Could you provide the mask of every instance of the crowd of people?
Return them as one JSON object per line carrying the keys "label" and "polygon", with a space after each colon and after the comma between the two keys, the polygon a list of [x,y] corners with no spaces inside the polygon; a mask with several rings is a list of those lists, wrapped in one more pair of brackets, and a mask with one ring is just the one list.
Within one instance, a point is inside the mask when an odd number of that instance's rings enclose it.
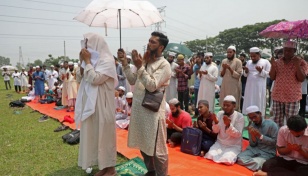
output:
{"label": "crowd of people", "polygon": [[[76,126],[80,126],[81,132],[78,165],[84,169],[97,164],[100,170],[96,175],[115,175],[116,155],[116,136],[115,127],[128,129],[128,146],[139,149],[149,172],[145,175],[168,175],[168,151],[166,143],[171,147],[181,145],[183,129],[187,127],[199,128],[202,132],[201,156],[218,163],[229,165],[237,163],[244,166],[253,171],[256,176],[269,175],[304,175],[308,170],[308,130],[305,118],[308,66],[303,57],[296,55],[296,43],[291,41],[285,42],[282,47],[275,48],[275,56],[270,59],[261,58],[261,50],[257,47],[250,47],[248,60],[246,53],[241,53],[237,59],[235,46],[229,46],[226,51],[226,59],[213,61],[214,54],[210,52],[199,52],[188,59],[182,54],[168,52],[165,60],[163,52],[169,41],[163,33],[153,32],[149,40],[146,53],[142,56],[134,49],[129,55],[121,48],[117,50],[117,57],[113,56],[105,40],[99,35],[91,33],[83,35],[85,46],[80,53],[80,62],[76,64],[66,61],[62,64],[48,68],[37,66],[27,71],[23,68],[21,72],[16,71],[12,74],[5,69],[2,73],[7,90],[11,89],[10,78],[14,78],[15,92],[25,92],[27,86],[41,103],[48,103],[48,100],[59,101],[68,112],[75,111],[75,118]],[[145,108],[142,104],[146,89],[150,92],[161,91],[165,94],[157,113]],[[247,128],[249,136],[249,146],[242,152],[242,131]],[[266,114],[266,107],[270,107],[271,115],[270,119]],[[244,127],[245,119],[244,115],[248,117],[249,125]],[[219,112],[215,114],[215,108],[218,104],[221,108]]]}

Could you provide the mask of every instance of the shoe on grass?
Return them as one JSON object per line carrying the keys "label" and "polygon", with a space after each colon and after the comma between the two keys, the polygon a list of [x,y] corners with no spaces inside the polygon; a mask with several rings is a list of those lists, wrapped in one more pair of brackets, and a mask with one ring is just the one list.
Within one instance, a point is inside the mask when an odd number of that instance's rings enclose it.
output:
{"label": "shoe on grass", "polygon": [[49,118],[47,115],[43,115],[38,121],[40,122],[44,122],[50,119]]}
{"label": "shoe on grass", "polygon": [[68,129],[68,126],[62,125],[60,126],[54,130],[54,132],[58,132],[63,131]]}

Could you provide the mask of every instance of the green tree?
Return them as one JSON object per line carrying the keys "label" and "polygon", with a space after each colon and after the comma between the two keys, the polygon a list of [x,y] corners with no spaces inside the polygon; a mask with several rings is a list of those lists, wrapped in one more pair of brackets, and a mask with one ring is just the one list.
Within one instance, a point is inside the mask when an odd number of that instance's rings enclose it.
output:
{"label": "green tree", "polygon": [[10,58],[5,58],[7,57],[0,56],[0,66],[8,65],[12,65],[10,63]]}
{"label": "green tree", "polygon": [[43,63],[40,59],[36,59],[33,63],[33,66],[39,66],[43,65]]}

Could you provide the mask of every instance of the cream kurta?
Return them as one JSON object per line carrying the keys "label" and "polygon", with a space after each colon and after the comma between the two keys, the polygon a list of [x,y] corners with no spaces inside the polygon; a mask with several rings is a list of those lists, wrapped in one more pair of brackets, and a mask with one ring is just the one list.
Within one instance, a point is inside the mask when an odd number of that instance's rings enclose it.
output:
{"label": "cream kurta", "polygon": [[[85,73],[83,79],[95,85],[98,85],[98,91],[96,104],[95,108],[95,112],[88,118],[81,122],[81,131],[79,151],[78,164],[83,170],[91,166],[98,165],[99,169],[101,170],[107,167],[112,167],[116,165],[116,148],[115,113],[113,109],[115,109],[114,98],[114,79],[103,74],[94,71],[93,67],[89,63],[85,69],[86,75]],[[87,97],[87,93],[83,93],[83,98],[82,107],[85,108],[85,101]]]}
{"label": "cream kurta", "polygon": [[[266,104],[266,85],[267,79],[271,66],[270,62],[268,60],[264,59],[261,58],[256,64],[253,64],[251,59],[247,62],[246,66],[249,70],[248,74],[247,75],[244,71],[244,76],[248,77],[247,78],[246,86],[245,91],[244,97],[243,108],[242,110],[243,114],[247,114],[246,109],[246,108],[250,106],[255,105],[259,108],[263,116],[265,116]],[[262,71],[260,72],[254,67],[258,66],[263,67]]]}
{"label": "cream kurta", "polygon": [[210,65],[204,64],[200,69],[200,71],[206,71],[209,73],[207,74],[202,74],[201,79],[199,74],[198,76],[200,80],[200,85],[198,95],[198,101],[196,102],[199,102],[199,100],[207,100],[209,103],[209,110],[212,112],[216,112],[214,111],[215,103],[215,83],[217,80],[218,74],[218,70],[217,66],[212,63]]}
{"label": "cream kurta", "polygon": [[236,109],[239,109],[240,105],[241,93],[241,82],[240,80],[242,72],[242,62],[237,58],[235,58],[231,61],[230,62],[227,58],[222,61],[220,71],[220,76],[223,69],[222,64],[228,64],[233,71],[234,71],[232,75],[231,76],[231,72],[227,69],[223,77],[221,86],[220,95],[220,105],[222,108],[224,98],[228,95],[232,95],[235,97],[236,101]]}
{"label": "cream kurta", "polygon": [[150,156],[154,156],[154,150],[156,146],[156,154],[160,155],[164,155],[168,154],[166,143],[166,133],[165,110],[166,105],[165,96],[163,99],[160,108],[158,112],[154,112],[145,108],[141,105],[145,94],[145,87],[148,91],[152,92],[160,88],[161,92],[164,87],[168,86],[171,75],[170,63],[161,56],[160,59],[154,62],[147,65],[147,70],[143,65],[136,73],[132,73],[129,66],[123,67],[123,70],[127,78],[131,84],[135,85],[131,116],[130,121],[128,140],[128,146],[133,148],[137,148],[146,154]]}
{"label": "cream kurta", "polygon": [[23,87],[24,86],[28,86],[28,77],[27,79],[28,74],[25,70],[24,72],[21,72],[21,86]]}
{"label": "cream kurta", "polygon": [[178,83],[175,70],[179,65],[177,63],[173,62],[170,64],[171,70],[171,77],[169,86],[166,87],[166,99],[167,103],[170,99],[174,98],[178,98],[177,85],[177,81]]}
{"label": "cream kurta", "polygon": [[77,82],[75,78],[76,77],[72,75],[70,71],[69,74],[67,88],[67,94],[68,100],[73,99],[77,97]]}
{"label": "cream kurta", "polygon": [[[67,67],[67,69],[63,68],[62,70],[61,68],[60,75],[60,79],[61,79],[63,83],[62,84],[62,104],[63,106],[67,106],[68,105],[67,88],[68,83],[67,78],[67,74],[69,70]],[[64,75],[64,77],[62,80],[62,75]]]}

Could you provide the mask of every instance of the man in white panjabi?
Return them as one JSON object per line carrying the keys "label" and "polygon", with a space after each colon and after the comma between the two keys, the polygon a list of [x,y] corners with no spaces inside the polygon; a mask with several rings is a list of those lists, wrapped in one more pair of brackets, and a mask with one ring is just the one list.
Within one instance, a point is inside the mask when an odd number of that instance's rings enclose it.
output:
{"label": "man in white panjabi", "polygon": [[207,100],[209,103],[209,110],[212,112],[214,112],[215,102],[215,84],[217,80],[218,76],[218,69],[216,65],[212,62],[213,54],[209,52],[210,53],[205,53],[205,64],[202,65],[199,72],[200,85],[198,95],[198,102],[201,100]]}
{"label": "man in white panjabi", "polygon": [[20,71],[21,79],[21,87],[23,92],[24,92],[28,89],[26,88],[28,85],[28,79],[27,75],[28,77],[28,72],[24,70],[26,69],[24,68],[23,67],[21,73]]}
{"label": "man in white panjabi", "polygon": [[67,106],[68,104],[67,84],[68,85],[67,75],[69,71],[68,65],[68,61],[64,61],[63,66],[63,67],[60,72],[60,79],[62,82],[62,104],[63,106]]}
{"label": "man in white panjabi", "polygon": [[[81,121],[80,136],[80,141],[78,161],[78,166],[82,167],[82,169],[86,169],[97,164],[100,171],[94,175],[98,176],[103,175],[113,176],[117,175],[115,169],[117,152],[116,151],[116,134],[115,119],[114,88],[118,83],[116,71],[113,57],[103,37],[92,33],[84,34],[87,49],[83,48],[80,53],[81,62],[85,63],[84,68],[81,68],[81,75],[83,75],[80,85],[76,101],[75,116],[76,126],[78,126]],[[92,60],[98,61],[93,64]]]}
{"label": "man in white panjabi", "polygon": [[172,99],[178,97],[177,86],[177,79],[175,70],[179,65],[173,61],[176,55],[177,54],[173,52],[169,52],[168,57],[168,59],[167,59],[170,64],[171,70],[171,76],[170,83],[168,87],[166,87],[166,100],[167,102]]}
{"label": "man in white panjabi", "polygon": [[271,65],[269,61],[265,59],[262,59],[261,56],[260,49],[256,47],[252,47],[254,48],[250,48],[250,58],[251,58],[243,68],[243,72],[247,79],[244,97],[243,108],[243,114],[247,114],[246,109],[250,106],[254,105],[260,108],[260,111],[264,117],[265,113],[266,115],[266,87],[267,77],[269,76],[269,72],[271,67]]}
{"label": "man in white panjabi", "polygon": [[222,60],[220,71],[220,76],[222,77],[222,81],[220,93],[220,106],[222,107],[224,97],[228,95],[233,95],[237,101],[236,106],[236,110],[239,110],[240,105],[241,93],[241,82],[242,68],[242,64],[241,60],[235,57],[236,51],[236,50],[235,46],[229,46],[227,50],[227,58]]}
{"label": "man in white panjabi", "polygon": [[161,91],[167,86],[168,86],[171,75],[170,65],[163,56],[162,53],[169,41],[166,35],[159,32],[153,32],[147,46],[147,50],[143,58],[138,54],[136,50],[132,50],[132,59],[137,69],[137,73],[132,73],[125,57],[122,62],[123,66],[123,70],[130,84],[135,85],[134,96],[132,107],[128,137],[128,147],[135,148],[140,150],[147,168],[148,172],[146,175],[152,175],[167,176],[168,172],[168,151],[166,143],[167,140],[166,133],[165,110],[166,106],[165,95],[162,101],[158,112],[154,112],[142,106],[142,102],[145,95],[145,89],[151,92],[156,90]]}
{"label": "man in white panjabi", "polygon": [[[129,66],[130,66],[132,72],[135,73],[136,73],[137,69],[132,63],[131,65],[131,56],[129,55],[126,56]],[[130,85],[127,79],[126,80],[126,92],[134,92],[134,85]]]}
{"label": "man in white panjabi", "polygon": [[12,77],[14,81],[15,92],[19,93],[20,91],[21,93],[21,76],[19,72],[18,73],[18,68],[17,70],[16,68],[14,73],[12,73]]}
{"label": "man in white panjabi", "polygon": [[244,127],[244,119],[243,115],[235,110],[236,104],[236,99],[231,95],[227,95],[223,101],[223,111],[219,111],[216,118],[213,120],[214,122],[212,127],[213,133],[218,133],[217,137],[217,141],[211,147],[207,153],[206,152],[205,158],[210,159],[217,163],[222,163],[228,165],[232,165],[236,162],[237,156],[241,151],[242,145],[242,131]]}
{"label": "man in white panjabi", "polygon": [[75,103],[77,95],[77,87],[76,74],[74,69],[74,65],[73,62],[70,62],[68,63],[69,67],[69,72],[67,74],[67,80],[68,82],[67,87],[67,91],[68,107],[67,112],[70,112],[74,110]]}
{"label": "man in white panjabi", "polygon": [[58,74],[59,73],[55,70],[54,69],[54,65],[51,65],[50,68],[51,70],[48,72],[47,77],[47,82],[49,89],[52,89],[54,87],[54,83],[57,82]]}

